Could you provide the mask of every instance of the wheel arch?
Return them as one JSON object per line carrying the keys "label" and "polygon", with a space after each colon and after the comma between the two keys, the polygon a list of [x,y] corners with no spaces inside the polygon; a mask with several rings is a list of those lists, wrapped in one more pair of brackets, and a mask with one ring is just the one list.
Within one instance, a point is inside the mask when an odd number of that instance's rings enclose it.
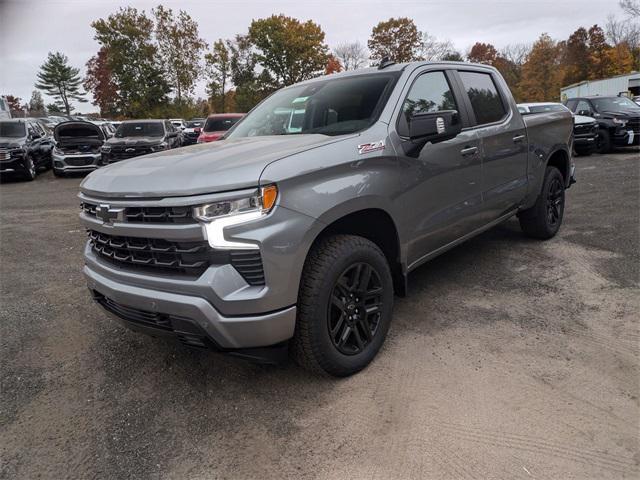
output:
{"label": "wheel arch", "polygon": [[404,296],[406,292],[406,269],[404,265],[399,231],[390,213],[385,209],[378,206],[351,209],[347,211],[342,210],[340,215],[330,212],[325,215],[330,221],[324,220],[325,226],[315,237],[312,246],[327,236],[339,234],[356,235],[366,238],[374,243],[381,249],[388,261],[394,282],[394,288],[397,294]]}

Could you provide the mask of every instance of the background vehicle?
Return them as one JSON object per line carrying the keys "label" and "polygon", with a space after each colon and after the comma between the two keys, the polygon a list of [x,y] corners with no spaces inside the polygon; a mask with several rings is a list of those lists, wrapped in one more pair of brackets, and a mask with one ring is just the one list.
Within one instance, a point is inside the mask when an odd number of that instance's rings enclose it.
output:
{"label": "background vehicle", "polygon": [[186,128],[182,131],[183,136],[182,140],[184,145],[189,145],[197,143],[197,140],[200,135],[201,130],[205,122],[205,119],[196,119],[186,122]]}
{"label": "background vehicle", "polygon": [[[586,156],[590,155],[596,150],[597,144],[599,127],[597,122],[594,118],[586,116],[573,114],[574,124],[574,139],[573,143],[574,151],[577,155],[582,155]],[[518,109],[523,115],[556,111],[560,111],[569,110],[565,106],[559,103],[547,102],[549,103],[540,102],[536,103],[526,103],[518,104]]]}
{"label": "background vehicle", "polygon": [[597,149],[600,153],[606,153],[616,146],[640,145],[640,107],[628,98],[616,96],[605,97],[594,96],[567,99],[566,105],[571,111],[580,115],[592,117],[597,120],[599,127]]}
{"label": "background vehicle", "polygon": [[197,143],[205,143],[218,140],[236,123],[246,115],[241,113],[228,113],[224,114],[213,114],[208,117],[197,139]]}
{"label": "background vehicle", "polygon": [[89,172],[98,168],[101,164],[101,148],[110,131],[109,127],[104,122],[100,124],[92,122],[70,120],[57,124],[53,132],[56,144],[53,150],[53,171],[56,176],[61,176],[67,173]]}
{"label": "background vehicle", "polygon": [[0,174],[19,174],[28,180],[35,180],[39,170],[50,168],[51,164],[51,154],[52,142],[38,122],[22,119],[0,120]]}
{"label": "background vehicle", "polygon": [[105,142],[101,149],[103,165],[138,156],[179,147],[180,143],[179,133],[168,120],[132,120],[121,123],[114,135]]}
{"label": "background vehicle", "polygon": [[[202,148],[180,150],[174,154],[150,155],[93,172],[81,183],[82,221],[89,231],[84,273],[96,301],[129,327],[152,334],[171,336],[190,346],[216,348],[255,359],[282,353],[289,341],[294,359],[312,371],[342,376],[360,371],[377,355],[390,325],[395,291],[402,294],[407,290],[408,272],[454,246],[517,214],[524,233],[540,240],[555,236],[563,220],[565,193],[573,178],[571,159],[572,116],[566,109],[522,118],[504,80],[494,68],[483,65],[421,62],[397,65],[385,62],[382,66],[322,77],[285,88],[266,99],[221,140]],[[305,112],[299,131],[293,132],[276,112],[286,108]]]}
{"label": "background vehicle", "polygon": [[174,126],[177,129],[181,131],[185,129],[186,128],[186,124],[185,120],[181,119],[170,119],[170,121]]}

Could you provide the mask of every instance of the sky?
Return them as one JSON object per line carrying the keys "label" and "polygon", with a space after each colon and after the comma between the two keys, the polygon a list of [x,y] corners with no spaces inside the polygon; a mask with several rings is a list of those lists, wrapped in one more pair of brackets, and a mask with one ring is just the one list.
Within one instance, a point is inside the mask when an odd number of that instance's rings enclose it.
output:
{"label": "sky", "polygon": [[[71,64],[85,71],[85,64],[99,49],[90,23],[99,18],[105,18],[122,6],[132,6],[148,12],[160,3],[174,10],[185,10],[198,22],[201,37],[211,44],[219,38],[225,39],[247,31],[251,20],[281,13],[303,20],[311,19],[322,27],[326,35],[326,42],[330,48],[341,42],[358,40],[365,45],[375,24],[391,17],[405,16],[413,19],[420,30],[443,40],[450,40],[463,53],[477,41],[492,43],[498,48],[515,43],[532,43],[544,31],[556,39],[565,39],[580,26],[604,25],[608,15],[624,16],[616,0],[320,0],[273,1],[225,0],[128,0],[0,0],[0,95],[13,94],[28,102],[34,87],[36,73],[50,51],[60,51],[68,56]],[[84,113],[98,110],[90,103],[75,105]],[[195,91],[196,96],[204,96],[204,82],[200,82]],[[50,103],[52,99],[45,97],[45,102]]]}

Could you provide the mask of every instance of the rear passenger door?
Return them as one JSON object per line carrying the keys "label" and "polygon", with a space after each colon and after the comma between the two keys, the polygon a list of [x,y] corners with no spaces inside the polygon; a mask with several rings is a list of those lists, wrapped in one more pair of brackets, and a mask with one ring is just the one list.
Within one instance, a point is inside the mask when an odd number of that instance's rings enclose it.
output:
{"label": "rear passenger door", "polygon": [[471,128],[479,137],[482,160],[482,177],[483,215],[484,222],[488,223],[514,210],[525,196],[527,188],[527,142],[525,125],[505,84],[499,76],[487,70],[458,70],[458,76],[461,86],[465,93],[464,97],[471,119]]}

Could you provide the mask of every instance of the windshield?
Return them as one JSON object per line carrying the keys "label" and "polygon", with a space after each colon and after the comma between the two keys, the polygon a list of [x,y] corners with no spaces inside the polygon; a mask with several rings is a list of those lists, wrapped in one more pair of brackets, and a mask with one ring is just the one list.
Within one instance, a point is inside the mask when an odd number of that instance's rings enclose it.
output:
{"label": "windshield", "polygon": [[160,137],[164,136],[164,130],[161,122],[137,122],[135,123],[122,123],[118,128],[115,134],[116,138],[129,137],[140,137],[144,136],[155,137]]}
{"label": "windshield", "polygon": [[624,97],[613,97],[609,98],[599,98],[591,99],[598,111],[616,111],[628,109],[639,109],[640,107],[628,98]]}
{"label": "windshield", "polygon": [[187,128],[201,128],[204,123],[204,121],[188,121],[186,125],[187,125]]}
{"label": "windshield", "polygon": [[237,122],[241,118],[237,117],[229,117],[225,118],[208,118],[203,129],[205,132],[226,131]]}
{"label": "windshield", "polygon": [[228,138],[235,138],[268,135],[312,134],[339,135],[352,133],[365,129],[375,121],[398,75],[391,73],[383,74],[361,75],[326,80],[282,89],[268,98],[254,110],[229,134]]}
{"label": "windshield", "polygon": [[26,136],[25,125],[21,122],[0,122],[0,137],[11,137],[18,138]]}

